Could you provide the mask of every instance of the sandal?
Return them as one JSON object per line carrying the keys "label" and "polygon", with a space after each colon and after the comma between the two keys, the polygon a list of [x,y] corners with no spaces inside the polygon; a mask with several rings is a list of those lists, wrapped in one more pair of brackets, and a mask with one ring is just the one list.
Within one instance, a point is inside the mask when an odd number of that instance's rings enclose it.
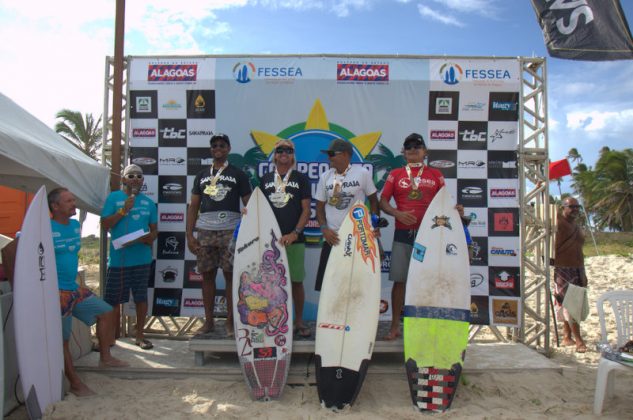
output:
{"label": "sandal", "polygon": [[153,348],[153,345],[150,341],[146,339],[141,339],[143,340],[136,340],[135,344],[144,350],[148,350]]}

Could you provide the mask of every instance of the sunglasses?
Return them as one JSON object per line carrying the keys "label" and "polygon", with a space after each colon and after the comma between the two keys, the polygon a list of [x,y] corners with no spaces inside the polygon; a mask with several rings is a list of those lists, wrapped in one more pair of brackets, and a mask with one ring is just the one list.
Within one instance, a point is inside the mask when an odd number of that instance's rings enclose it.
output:
{"label": "sunglasses", "polygon": [[125,175],[125,178],[132,180],[133,179],[143,179],[144,176],[141,174],[129,174]]}
{"label": "sunglasses", "polygon": [[227,148],[229,146],[224,142],[214,142],[216,143],[212,143],[210,147],[211,147],[211,149],[223,148]]}
{"label": "sunglasses", "polygon": [[408,144],[410,145],[405,145],[404,148],[406,150],[416,150],[423,149],[423,146],[421,145],[416,145]]}
{"label": "sunglasses", "polygon": [[333,157],[342,153],[344,152],[338,151],[327,151],[325,152],[329,157]]}
{"label": "sunglasses", "polygon": [[280,154],[284,153],[288,154],[292,154],[294,153],[294,149],[290,147],[280,147],[282,146],[275,148],[275,153]]}
{"label": "sunglasses", "polygon": [[583,206],[579,205],[566,205],[562,206],[565,207],[573,209],[579,209]]}

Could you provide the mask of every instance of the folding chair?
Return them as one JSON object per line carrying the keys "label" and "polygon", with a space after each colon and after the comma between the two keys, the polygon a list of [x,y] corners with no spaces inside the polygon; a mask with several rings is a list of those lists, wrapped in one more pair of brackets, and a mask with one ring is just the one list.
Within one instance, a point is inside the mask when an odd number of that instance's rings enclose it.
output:
{"label": "folding chair", "polygon": [[[610,303],[616,323],[617,348],[624,346],[624,344],[633,339],[633,290],[621,290],[617,291],[610,291],[605,293],[599,297],[596,304],[600,322],[601,332],[601,344],[609,345],[603,305],[606,300]],[[606,396],[610,396],[613,394],[614,382],[614,371],[620,371],[633,373],[633,368],[615,361],[609,360],[603,355],[599,362],[594,400],[594,414],[597,415],[601,414]]]}

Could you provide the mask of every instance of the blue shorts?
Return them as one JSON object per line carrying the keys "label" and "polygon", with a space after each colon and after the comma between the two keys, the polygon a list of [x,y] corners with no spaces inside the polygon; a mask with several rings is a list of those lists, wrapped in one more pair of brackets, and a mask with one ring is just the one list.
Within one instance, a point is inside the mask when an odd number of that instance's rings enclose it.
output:
{"label": "blue shorts", "polygon": [[68,342],[72,333],[72,318],[73,316],[89,326],[94,325],[97,320],[97,316],[112,310],[112,306],[96,296],[86,288],[82,287],[74,291],[59,290],[62,316],[62,324],[63,340]]}
{"label": "blue shorts", "polygon": [[147,289],[150,276],[151,264],[141,265],[126,267],[108,267],[104,295],[104,300],[112,306],[128,302],[130,291],[132,292],[134,303],[140,303],[147,302]]}

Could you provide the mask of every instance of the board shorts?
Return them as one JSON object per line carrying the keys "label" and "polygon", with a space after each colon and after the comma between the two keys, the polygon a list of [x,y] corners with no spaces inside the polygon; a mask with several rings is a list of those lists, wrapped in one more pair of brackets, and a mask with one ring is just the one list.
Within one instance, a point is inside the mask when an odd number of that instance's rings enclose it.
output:
{"label": "board shorts", "polygon": [[97,320],[97,316],[112,310],[112,306],[92,293],[88,288],[80,286],[77,290],[72,291],[66,290],[59,290],[61,312],[62,318],[62,326],[63,340],[68,342],[72,333],[72,317],[74,316],[88,326],[94,325]]}
{"label": "board shorts", "polygon": [[134,303],[142,303],[147,302],[147,292],[148,284],[151,273],[152,264],[141,265],[126,267],[108,267],[105,286],[104,299],[107,303],[114,306],[119,304],[128,302],[131,290]]}
{"label": "board shorts", "polygon": [[407,280],[409,267],[413,246],[411,245],[400,242],[393,242],[392,246],[389,276],[390,280],[396,283],[406,283]]}
{"label": "board shorts", "polygon": [[[198,272],[203,273],[209,272],[220,267],[225,272],[233,272],[233,257],[235,244],[232,241],[234,230],[227,230],[213,231],[197,229],[197,239],[201,247],[196,255]],[[229,249],[230,245],[234,249]]]}
{"label": "board shorts", "polygon": [[288,264],[290,273],[290,278],[292,283],[302,283],[305,278],[305,243],[294,243],[286,247],[286,251],[288,260]]}

